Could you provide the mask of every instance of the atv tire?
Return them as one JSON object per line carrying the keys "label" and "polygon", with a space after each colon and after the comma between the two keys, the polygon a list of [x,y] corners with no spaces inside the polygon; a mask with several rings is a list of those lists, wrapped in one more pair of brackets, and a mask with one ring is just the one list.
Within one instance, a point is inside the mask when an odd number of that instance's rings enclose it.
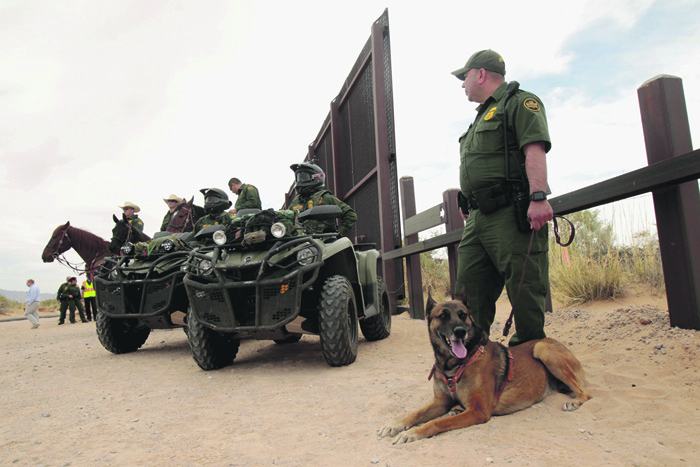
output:
{"label": "atv tire", "polygon": [[232,364],[237,354],[240,344],[240,340],[228,333],[224,333],[216,331],[204,326],[197,321],[191,308],[188,311],[187,332],[188,340],[194,359],[200,368],[206,371],[219,369]]}
{"label": "atv tire", "polygon": [[140,348],[146,341],[151,331],[149,327],[140,327],[137,319],[120,319],[112,318],[101,312],[97,312],[95,320],[97,333],[100,342],[105,349],[115,354],[122,354],[134,352]]}
{"label": "atv tire", "polygon": [[356,302],[352,286],[345,276],[336,275],[326,279],[322,289],[319,307],[319,327],[320,341],[324,357],[327,363],[332,366],[345,366],[354,362],[357,356],[359,335]]}
{"label": "atv tire", "polygon": [[369,341],[375,341],[383,339],[389,336],[391,331],[391,314],[389,298],[387,286],[382,278],[377,278],[377,287],[379,291],[379,314],[360,320],[360,326],[363,336]]}

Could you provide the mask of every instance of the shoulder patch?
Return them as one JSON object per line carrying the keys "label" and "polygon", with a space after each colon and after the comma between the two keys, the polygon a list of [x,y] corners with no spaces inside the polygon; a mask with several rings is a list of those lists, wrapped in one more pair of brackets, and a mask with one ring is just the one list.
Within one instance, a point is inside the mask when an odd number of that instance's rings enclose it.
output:
{"label": "shoulder patch", "polygon": [[539,102],[533,98],[528,98],[523,102],[524,107],[531,111],[535,112],[539,111],[541,107]]}
{"label": "shoulder patch", "polygon": [[248,190],[252,190],[255,188],[251,186],[248,186],[247,188]]}
{"label": "shoulder patch", "polygon": [[484,120],[487,121],[491,119],[494,115],[496,110],[497,110],[497,106],[494,106],[494,107],[490,109],[484,117]]}

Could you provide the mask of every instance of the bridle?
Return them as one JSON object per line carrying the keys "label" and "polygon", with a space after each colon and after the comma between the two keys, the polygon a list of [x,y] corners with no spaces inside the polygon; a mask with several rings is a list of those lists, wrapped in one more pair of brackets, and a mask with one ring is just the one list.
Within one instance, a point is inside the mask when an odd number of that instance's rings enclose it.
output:
{"label": "bridle", "polygon": [[[80,274],[87,272],[90,270],[87,266],[87,263],[85,263],[85,268],[79,267],[79,263],[72,263],[66,258],[64,254],[68,249],[72,248],[72,242],[68,233],[69,227],[67,227],[62,233],[55,250],[51,255],[54,260]],[[67,239],[70,245],[63,253],[59,253],[60,250],[63,243],[64,239]]]}
{"label": "bridle", "polygon": [[[183,222],[179,225],[175,225],[169,224],[168,227],[175,231],[171,233],[180,233],[184,232],[187,227],[188,223],[193,220],[193,211],[190,205],[187,213],[184,217]],[[181,210],[185,208],[183,207]]]}

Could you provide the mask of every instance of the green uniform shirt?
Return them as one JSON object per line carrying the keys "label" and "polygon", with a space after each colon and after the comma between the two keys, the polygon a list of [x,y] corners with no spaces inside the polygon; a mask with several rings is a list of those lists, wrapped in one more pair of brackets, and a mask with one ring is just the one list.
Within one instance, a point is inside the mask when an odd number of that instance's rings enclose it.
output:
{"label": "green uniform shirt", "polygon": [[[505,169],[503,119],[503,103],[507,83],[503,83],[484,103],[477,107],[477,116],[467,131],[460,138],[460,185],[462,193],[468,197],[475,191],[505,180]],[[509,152],[517,152],[517,159],[511,156],[509,163],[510,177],[520,179],[520,172],[518,165],[524,163],[523,145],[541,140],[545,145],[545,152],[550,151],[551,145],[544,106],[538,97],[530,92],[519,90],[507,102],[508,132]]]}
{"label": "green uniform shirt", "polygon": [[62,298],[62,294],[65,289],[67,288],[68,284],[67,282],[60,285],[57,292],[56,299],[59,300]]}
{"label": "green uniform shirt", "polygon": [[133,215],[127,218],[127,220],[133,227],[142,232],[144,228],[144,224],[142,220],[138,218],[138,214],[133,214]]}
{"label": "green uniform shirt", "polygon": [[235,210],[248,209],[262,209],[260,197],[257,188],[252,185],[246,184],[242,184],[238,192],[236,202],[234,206]]}
{"label": "green uniform shirt", "polygon": [[[81,294],[79,287],[77,285],[69,284],[63,290],[61,294],[61,299],[66,300],[80,300]],[[72,295],[72,298],[68,297]]]}
{"label": "green uniform shirt", "polygon": [[[340,234],[345,235],[352,229],[357,220],[357,216],[355,212],[351,207],[334,196],[330,191],[324,190],[315,193],[308,197],[296,196],[290,205],[290,210],[302,212],[317,205],[335,205],[340,207],[342,212],[341,219],[341,225],[338,230]],[[311,227],[316,233],[335,232],[337,227],[334,220],[325,222],[319,221],[306,221],[305,224]]]}
{"label": "green uniform shirt", "polygon": [[226,224],[230,223],[235,217],[235,215],[228,212],[229,211],[225,211],[217,215],[209,214],[199,219],[195,225],[193,231],[195,234],[204,228],[211,225]]}

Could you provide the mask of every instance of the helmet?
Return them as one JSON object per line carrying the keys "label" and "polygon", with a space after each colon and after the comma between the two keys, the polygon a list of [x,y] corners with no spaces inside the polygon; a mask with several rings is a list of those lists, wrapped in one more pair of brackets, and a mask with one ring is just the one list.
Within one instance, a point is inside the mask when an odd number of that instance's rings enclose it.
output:
{"label": "helmet", "polygon": [[296,190],[298,194],[310,194],[325,186],[325,175],[322,169],[317,165],[310,163],[292,164],[290,168],[295,172]]}
{"label": "helmet", "polygon": [[232,203],[229,199],[227,194],[223,190],[216,188],[204,188],[199,191],[204,195],[205,202],[204,207],[205,212],[209,214],[219,213],[230,207]]}

